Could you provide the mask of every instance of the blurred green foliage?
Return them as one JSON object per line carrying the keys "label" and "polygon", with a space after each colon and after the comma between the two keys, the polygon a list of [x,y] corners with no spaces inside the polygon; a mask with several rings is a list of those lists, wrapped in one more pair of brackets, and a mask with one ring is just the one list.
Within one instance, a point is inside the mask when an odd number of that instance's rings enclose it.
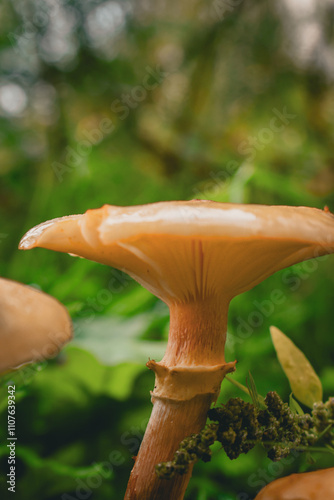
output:
{"label": "blurred green foliage", "polygon": [[[17,388],[17,499],[64,500],[71,498],[122,499],[129,473],[151,410],[149,392],[153,386],[153,375],[145,367],[145,359],[162,353],[168,330],[168,309],[122,273],[97,264],[40,249],[25,253],[16,250],[19,239],[28,228],[45,220],[107,204],[128,205],[175,199],[204,198],[234,202],[303,205],[334,209],[334,72],[330,55],[333,48],[333,4],[310,3],[304,9],[300,2],[257,2],[217,0],[176,2],[80,0],[5,0],[0,5],[0,231],[0,275],[39,287],[65,303],[75,322],[76,340],[51,362],[25,368],[1,381],[0,487],[6,496],[6,454],[3,449],[6,432],[6,383],[13,380]],[[261,395],[275,389],[287,402],[290,391],[271,344],[269,326],[273,323],[290,336],[311,362],[322,381],[325,399],[334,393],[333,303],[334,257],[298,265],[281,272],[231,302],[226,360],[239,359],[235,379],[244,384],[250,369]],[[197,464],[185,498],[203,500],[250,500],[268,480],[310,467],[298,456],[280,467],[271,464],[260,448],[231,462],[218,448],[210,465]],[[219,402],[242,394],[225,380]],[[281,290],[284,300],[278,305],[271,298],[272,290]],[[331,465],[322,456],[312,468]]]}

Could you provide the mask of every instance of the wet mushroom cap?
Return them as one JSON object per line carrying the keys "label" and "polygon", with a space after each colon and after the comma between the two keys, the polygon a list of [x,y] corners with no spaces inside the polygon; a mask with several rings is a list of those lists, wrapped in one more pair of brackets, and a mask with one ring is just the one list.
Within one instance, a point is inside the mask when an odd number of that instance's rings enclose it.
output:
{"label": "wet mushroom cap", "polygon": [[64,217],[46,222],[30,230],[22,239],[20,245],[21,249],[41,247],[76,255],[118,268],[126,272],[148,289],[167,303],[191,301],[222,293],[228,300],[254,286],[275,272],[298,262],[315,257],[334,252],[334,216],[330,212],[307,207],[270,206],[231,204],[200,200],[187,201],[162,202],[139,206],[122,207],[106,205],[99,209],[88,210],[85,214]]}
{"label": "wet mushroom cap", "polygon": [[255,500],[334,500],[334,468],[329,468],[306,473],[294,474],[276,480],[264,487],[256,497]]}
{"label": "wet mushroom cap", "polygon": [[24,364],[36,361],[42,361],[56,355],[67,341],[72,338],[72,328],[70,318],[64,306],[52,297],[31,287],[9,280],[0,278],[0,374],[17,368]]}

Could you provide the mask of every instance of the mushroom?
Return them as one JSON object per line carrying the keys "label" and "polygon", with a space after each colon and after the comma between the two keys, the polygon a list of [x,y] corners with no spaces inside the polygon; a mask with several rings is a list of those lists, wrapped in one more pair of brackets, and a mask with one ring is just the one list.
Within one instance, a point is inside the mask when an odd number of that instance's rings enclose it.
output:
{"label": "mushroom", "polygon": [[153,408],[151,417],[130,478],[125,498],[142,500],[161,499],[182,499],[191,474],[163,481],[155,475],[155,464],[171,459],[181,440],[186,436],[197,432],[204,426],[208,409],[217,399],[224,376],[235,369],[235,361],[226,363],[224,356],[229,302],[237,295],[250,289],[278,270],[307,259],[334,252],[334,217],[331,213],[307,207],[265,206],[220,203],[204,200],[163,202],[139,206],[121,207],[104,205],[101,209],[88,210],[85,214],[64,217],[47,222],[32,229],[21,239],[20,249],[41,247],[73,254],[115,267],[127,273],[167,304],[170,310],[170,330],[166,354],[160,362],[149,360],[147,366],[155,372],[155,386],[152,395]]}
{"label": "mushroom", "polygon": [[6,279],[0,278],[0,375],[28,363],[45,360],[56,355],[65,343],[71,339],[72,335],[71,321],[65,307],[52,297],[31,287]]}
{"label": "mushroom", "polygon": [[334,468],[329,468],[315,471],[290,475],[276,480],[264,487],[256,497],[255,500],[334,500]]}

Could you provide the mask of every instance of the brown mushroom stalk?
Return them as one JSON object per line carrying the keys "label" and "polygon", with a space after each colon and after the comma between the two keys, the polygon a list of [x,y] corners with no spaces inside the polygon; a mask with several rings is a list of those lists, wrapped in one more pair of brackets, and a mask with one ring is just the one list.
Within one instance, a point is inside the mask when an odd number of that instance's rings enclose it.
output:
{"label": "brown mushroom stalk", "polygon": [[334,252],[334,217],[331,213],[307,207],[294,207],[226,204],[200,200],[187,202],[164,202],[148,205],[128,207],[105,206],[100,209],[89,210],[85,214],[65,217],[44,223],[29,231],[22,239],[20,249],[41,247],[73,254],[115,267],[126,272],[168,305],[170,309],[170,330],[166,354],[160,362],[150,360],[147,366],[155,372],[155,386],[152,393],[153,411],[129,481],[126,498],[131,500],[182,499],[191,474],[163,481],[156,476],[155,465],[160,462],[171,460],[181,440],[189,434],[198,432],[204,425],[209,407],[217,399],[224,376],[235,369],[235,361],[226,363],[224,355],[228,307],[232,297],[250,289],[278,270],[310,258]]}
{"label": "brown mushroom stalk", "polygon": [[0,278],[0,374],[16,369],[23,365],[33,362],[39,362],[54,357],[60,350],[72,337],[72,326],[70,318],[64,306],[52,297],[29,286],[6,279]]}
{"label": "brown mushroom stalk", "polygon": [[171,480],[160,480],[155,473],[155,465],[160,462],[162,455],[166,460],[173,454],[184,437],[190,434],[199,432],[204,426],[209,408],[219,395],[221,383],[225,375],[235,369],[235,362],[225,363],[224,351],[227,323],[227,303],[211,298],[190,303],[170,305],[170,326],[168,343],[164,358],[158,363],[152,360],[147,363],[148,367],[155,372],[155,386],[152,395],[153,410],[131,476],[125,498],[134,499],[141,498],[182,499],[192,472]]}

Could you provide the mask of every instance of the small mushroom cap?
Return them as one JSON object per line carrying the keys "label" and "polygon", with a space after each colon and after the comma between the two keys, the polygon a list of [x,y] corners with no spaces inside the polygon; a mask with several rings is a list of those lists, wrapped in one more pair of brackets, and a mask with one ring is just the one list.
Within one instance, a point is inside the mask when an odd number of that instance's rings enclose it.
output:
{"label": "small mushroom cap", "polygon": [[56,355],[67,341],[71,340],[72,335],[71,320],[64,306],[52,297],[31,287],[9,280],[0,278],[0,374],[18,368],[24,364],[36,361],[42,361]]}
{"label": "small mushroom cap", "polygon": [[228,204],[202,200],[188,201],[163,202],[139,206],[122,207],[106,205],[99,209],[89,210],[84,214],[65,217],[46,222],[30,230],[22,239],[20,245],[21,249],[40,247],[73,254],[115,267],[126,272],[157,296],[166,302],[190,301],[222,293],[229,299],[253,287],[278,270],[307,259],[334,252],[334,215],[316,208]]}
{"label": "small mushroom cap", "polygon": [[311,472],[290,475],[276,480],[264,487],[256,497],[255,500],[334,500],[334,468],[330,468]]}

